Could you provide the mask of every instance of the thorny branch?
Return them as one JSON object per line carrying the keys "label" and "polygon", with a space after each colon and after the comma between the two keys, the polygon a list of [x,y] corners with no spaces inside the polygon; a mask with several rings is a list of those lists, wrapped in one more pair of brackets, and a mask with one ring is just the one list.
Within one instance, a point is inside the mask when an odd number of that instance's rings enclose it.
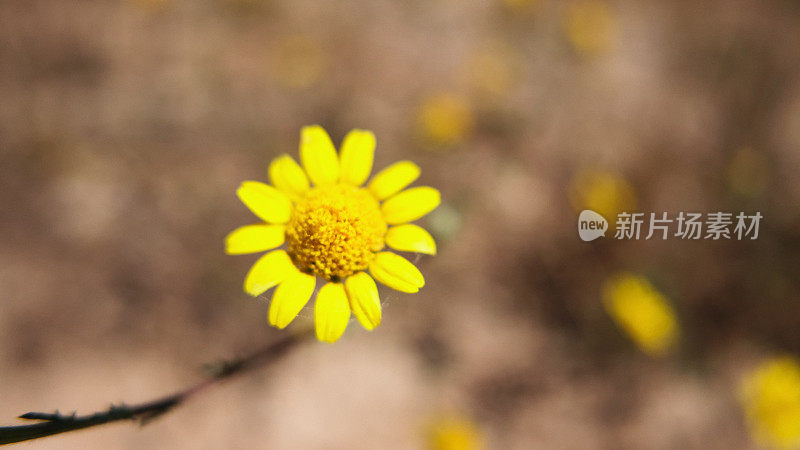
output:
{"label": "thorny branch", "polygon": [[18,418],[41,421],[38,423],[27,425],[0,427],[0,445],[11,444],[123,420],[134,420],[143,425],[169,411],[196,394],[215,384],[239,374],[275,361],[296,345],[313,334],[310,329],[299,333],[288,335],[247,356],[215,365],[214,373],[206,379],[186,389],[165,397],[136,405],[111,405],[108,410],[78,417],[75,413],[65,416],[57,412],[53,413],[29,412]]}

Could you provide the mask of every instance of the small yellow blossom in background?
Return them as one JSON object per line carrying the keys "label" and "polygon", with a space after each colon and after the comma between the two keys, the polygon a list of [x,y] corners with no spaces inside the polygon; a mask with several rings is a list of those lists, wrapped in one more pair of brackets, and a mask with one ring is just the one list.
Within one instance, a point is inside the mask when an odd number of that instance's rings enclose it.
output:
{"label": "small yellow blossom in background", "polygon": [[764,155],[755,151],[749,147],[743,147],[735,153],[729,164],[727,172],[728,183],[732,191],[737,194],[744,197],[758,197],[764,192],[769,174],[769,165]]}
{"label": "small yellow blossom in background", "polygon": [[417,125],[420,135],[426,143],[436,148],[444,148],[454,146],[464,141],[472,129],[474,120],[471,106],[468,99],[464,96],[452,93],[437,93],[424,99],[419,107]]}
{"label": "small yellow blossom in background", "polygon": [[520,55],[507,43],[500,41],[491,41],[483,45],[468,58],[466,65],[467,80],[470,85],[479,95],[483,99],[494,101],[500,101],[505,98],[519,77],[519,67]]}
{"label": "small yellow blossom in background", "polygon": [[617,215],[621,212],[632,212],[636,207],[636,196],[633,188],[628,181],[618,175],[608,172],[596,170],[580,171],[571,181],[569,191],[570,199],[576,211],[590,209],[602,215],[611,223],[615,223]]}
{"label": "small yellow blossom in background", "polygon": [[242,254],[266,251],[285,245],[286,249],[272,250],[256,261],[245,278],[244,290],[255,297],[276,286],[267,317],[271,325],[282,329],[292,322],[313,295],[319,277],[324,283],[316,297],[314,316],[317,339],[334,343],[345,331],[352,313],[365,329],[372,330],[381,323],[381,305],[375,280],[402,292],[415,293],[426,284],[422,274],[411,262],[396,253],[383,250],[387,247],[399,251],[436,255],[436,245],[429,232],[411,223],[434,210],[440,204],[440,193],[434,188],[422,186],[404,189],[420,176],[420,167],[409,161],[400,161],[380,171],[364,186],[372,169],[376,140],[373,132],[355,129],[345,136],[339,154],[323,127],[315,125],[302,128],[299,153],[302,166],[286,153],[273,160],[268,169],[271,185],[256,181],[244,181],[237,191],[238,197],[254,214],[265,222],[241,227],[230,233],[224,242],[228,254]]}
{"label": "small yellow blossom in background", "polygon": [[482,438],[477,425],[468,419],[461,416],[452,415],[450,416],[442,416],[433,421],[429,429],[429,449],[434,450],[478,450],[484,448]]}
{"label": "small yellow blossom in background", "polygon": [[608,313],[619,327],[631,338],[642,351],[653,356],[658,356],[668,353],[674,346],[678,337],[679,330],[675,314],[666,297],[657,290],[646,278],[629,273],[620,273],[606,281],[603,292],[603,302]]}
{"label": "small yellow blossom in background", "polygon": [[273,76],[278,83],[289,88],[300,89],[310,87],[319,80],[327,64],[326,56],[321,43],[315,38],[309,35],[288,35],[277,39],[271,50],[270,67]]}
{"label": "small yellow blossom in background", "polygon": [[763,446],[777,448],[793,449],[800,448],[800,362],[796,358],[787,356],[773,359],[765,362],[744,378],[741,388],[742,400],[749,426],[756,441]]}
{"label": "small yellow blossom in background", "polygon": [[616,36],[616,21],[612,9],[606,2],[599,0],[583,0],[571,4],[567,7],[564,18],[564,26],[567,37],[570,43],[577,52],[585,56],[596,56],[612,50]]}

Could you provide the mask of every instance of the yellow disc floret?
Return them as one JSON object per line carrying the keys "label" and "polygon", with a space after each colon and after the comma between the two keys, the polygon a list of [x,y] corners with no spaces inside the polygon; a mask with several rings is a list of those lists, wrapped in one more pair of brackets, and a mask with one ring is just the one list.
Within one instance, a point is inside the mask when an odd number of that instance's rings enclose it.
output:
{"label": "yellow disc floret", "polygon": [[375,253],[383,248],[387,225],[382,216],[378,202],[367,190],[346,185],[339,184],[314,188],[301,200],[296,204],[290,218],[286,231],[288,251],[297,266],[302,270],[309,271],[328,280],[340,280],[358,271],[366,269],[374,257]]}

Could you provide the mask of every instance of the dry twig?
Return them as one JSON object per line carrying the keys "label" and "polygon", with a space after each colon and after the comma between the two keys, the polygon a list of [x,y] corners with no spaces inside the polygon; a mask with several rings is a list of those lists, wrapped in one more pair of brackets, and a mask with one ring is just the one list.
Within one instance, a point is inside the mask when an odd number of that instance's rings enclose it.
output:
{"label": "dry twig", "polygon": [[286,335],[280,339],[249,355],[244,357],[214,365],[213,374],[204,381],[172,395],[136,405],[112,405],[108,410],[89,415],[79,416],[75,414],[63,415],[57,412],[53,413],[29,412],[18,417],[23,419],[36,420],[41,422],[27,425],[0,427],[0,445],[11,444],[123,420],[134,420],[143,425],[178,406],[196,394],[222,381],[247,371],[270,363],[278,359],[297,344],[313,334],[310,329],[299,333]]}

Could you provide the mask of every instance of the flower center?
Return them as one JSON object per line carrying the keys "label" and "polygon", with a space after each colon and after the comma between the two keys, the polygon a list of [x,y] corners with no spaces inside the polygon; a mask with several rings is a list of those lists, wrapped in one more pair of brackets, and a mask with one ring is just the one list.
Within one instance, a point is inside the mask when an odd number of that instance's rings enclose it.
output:
{"label": "flower center", "polygon": [[314,188],[301,200],[295,205],[286,230],[288,251],[294,262],[302,270],[306,270],[329,280],[340,280],[358,271],[366,269],[376,253],[384,247],[384,237],[387,227],[378,203],[368,191],[347,185],[338,184]]}

